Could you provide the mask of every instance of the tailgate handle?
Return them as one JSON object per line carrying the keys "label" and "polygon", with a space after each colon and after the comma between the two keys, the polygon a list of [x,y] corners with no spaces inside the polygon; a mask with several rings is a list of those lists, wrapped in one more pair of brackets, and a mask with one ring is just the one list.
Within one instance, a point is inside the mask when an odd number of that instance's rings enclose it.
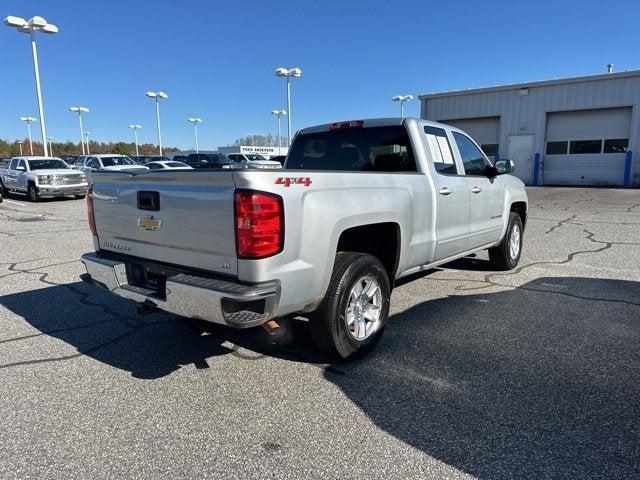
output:
{"label": "tailgate handle", "polygon": [[137,191],[137,208],[143,210],[155,211],[159,211],[160,207],[160,203],[159,192],[149,191]]}

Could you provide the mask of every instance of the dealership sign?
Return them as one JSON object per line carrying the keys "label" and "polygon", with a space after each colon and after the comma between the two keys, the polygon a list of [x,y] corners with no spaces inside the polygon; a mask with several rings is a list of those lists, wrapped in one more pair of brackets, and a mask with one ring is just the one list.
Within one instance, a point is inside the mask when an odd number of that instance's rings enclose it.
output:
{"label": "dealership sign", "polygon": [[278,147],[251,146],[240,146],[240,153],[247,154],[259,154],[275,156],[279,154],[278,151]]}

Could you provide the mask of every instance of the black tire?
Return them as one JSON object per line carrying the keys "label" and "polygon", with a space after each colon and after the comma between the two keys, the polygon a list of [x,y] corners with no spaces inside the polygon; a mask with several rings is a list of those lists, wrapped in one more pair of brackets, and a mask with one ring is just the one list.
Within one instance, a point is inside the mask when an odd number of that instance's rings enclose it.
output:
{"label": "black tire", "polygon": [[27,195],[30,201],[35,203],[39,202],[40,198],[37,189],[34,184],[29,184],[28,187]]}
{"label": "black tire", "polygon": [[75,199],[83,199],[87,196],[85,195],[74,195]]}
{"label": "black tire", "polygon": [[0,182],[0,196],[4,197],[8,197],[9,192],[8,191],[5,187],[1,179]]}
{"label": "black tire", "polygon": [[[489,249],[489,258],[492,266],[498,270],[510,270],[515,268],[518,264],[521,255],[523,243],[523,227],[521,218],[517,213],[511,212],[509,216],[509,221],[505,235],[500,243],[496,246]],[[519,244],[516,255],[512,255],[511,246],[511,240],[517,227],[519,234]]]}
{"label": "black tire", "polygon": [[[310,322],[310,333],[318,349],[332,356],[344,359],[352,359],[363,355],[371,350],[377,343],[382,335],[387,322],[390,302],[390,286],[387,274],[381,262],[375,257],[368,254],[349,252],[339,252],[336,257],[330,283],[326,294],[318,309],[314,313]],[[347,326],[346,317],[346,312],[351,292],[357,281],[369,276],[373,278],[377,283],[380,289],[380,315],[374,331],[368,336],[362,340],[357,339]]]}

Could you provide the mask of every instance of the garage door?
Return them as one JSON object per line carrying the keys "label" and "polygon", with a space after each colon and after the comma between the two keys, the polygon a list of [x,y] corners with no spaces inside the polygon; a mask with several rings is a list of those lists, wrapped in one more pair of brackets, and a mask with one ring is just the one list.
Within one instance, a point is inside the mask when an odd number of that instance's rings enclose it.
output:
{"label": "garage door", "polygon": [[481,147],[487,156],[494,157],[498,153],[499,147],[499,137],[500,117],[486,117],[482,118],[463,119],[447,120],[442,120],[441,122],[458,128],[468,133]]}
{"label": "garage door", "polygon": [[548,113],[545,152],[543,166],[543,183],[547,185],[597,185],[620,186],[623,182],[625,157],[628,146],[632,111],[631,107]]}

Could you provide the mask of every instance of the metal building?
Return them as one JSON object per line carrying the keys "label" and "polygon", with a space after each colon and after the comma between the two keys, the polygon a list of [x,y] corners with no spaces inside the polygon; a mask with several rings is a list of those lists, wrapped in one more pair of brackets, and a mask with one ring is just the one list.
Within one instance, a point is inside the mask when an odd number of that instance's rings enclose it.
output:
{"label": "metal building", "polygon": [[640,143],[640,70],[552,80],[421,95],[421,117],[453,125],[468,132],[489,156],[512,159],[515,164],[515,174],[529,185],[640,186],[640,162],[634,159],[633,152],[639,152]]}

